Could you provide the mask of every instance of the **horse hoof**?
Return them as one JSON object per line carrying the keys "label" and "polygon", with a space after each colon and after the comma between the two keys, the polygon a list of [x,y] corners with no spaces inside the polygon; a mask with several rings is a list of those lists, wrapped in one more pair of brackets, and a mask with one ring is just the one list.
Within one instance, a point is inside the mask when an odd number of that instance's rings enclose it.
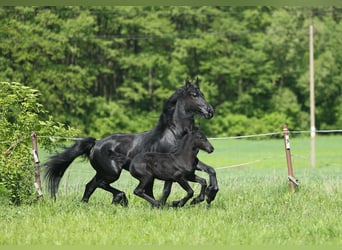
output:
{"label": "horse hoof", "polygon": [[126,197],[125,196],[123,200],[121,200],[120,205],[124,207],[128,207],[128,201]]}
{"label": "horse hoof", "polygon": [[152,207],[154,208],[161,209],[162,208],[162,204],[159,202],[157,202],[153,204]]}
{"label": "horse hoof", "polygon": [[172,203],[172,207],[183,207],[185,204],[181,201],[173,201]]}
{"label": "horse hoof", "polygon": [[214,199],[215,199],[216,195],[219,190],[217,187],[209,186],[206,191],[207,200],[206,198],[206,200],[209,205]]}
{"label": "horse hoof", "polygon": [[172,207],[179,207],[179,203],[181,202],[178,201],[173,201],[172,203]]}
{"label": "horse hoof", "polygon": [[205,200],[201,198],[196,198],[192,200],[190,204],[193,205],[197,204]]}
{"label": "horse hoof", "polygon": [[119,194],[113,198],[113,199],[112,203],[116,205],[118,205],[118,204],[122,206],[127,207],[128,205],[128,200],[125,194],[123,193],[121,193]]}

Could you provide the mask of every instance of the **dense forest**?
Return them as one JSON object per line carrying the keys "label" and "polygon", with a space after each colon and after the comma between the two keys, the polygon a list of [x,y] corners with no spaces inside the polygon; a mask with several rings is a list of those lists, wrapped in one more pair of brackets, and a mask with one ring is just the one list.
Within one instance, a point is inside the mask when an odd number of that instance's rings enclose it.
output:
{"label": "dense forest", "polygon": [[81,7],[0,7],[0,82],[19,82],[40,92],[39,102],[60,122],[80,130],[82,135],[102,136],[116,132],[139,132],[152,128],[159,116],[164,100],[178,88],[182,86],[187,78],[193,79],[198,76],[201,82],[201,89],[216,111],[212,120],[197,119],[209,136],[224,136],[279,131],[285,122],[294,130],[309,129],[309,25],[314,24],[316,108],[316,125],[318,129],[342,129],[342,8],[328,7],[317,8],[295,7],[216,7],[212,6],[192,7],[141,7]]}

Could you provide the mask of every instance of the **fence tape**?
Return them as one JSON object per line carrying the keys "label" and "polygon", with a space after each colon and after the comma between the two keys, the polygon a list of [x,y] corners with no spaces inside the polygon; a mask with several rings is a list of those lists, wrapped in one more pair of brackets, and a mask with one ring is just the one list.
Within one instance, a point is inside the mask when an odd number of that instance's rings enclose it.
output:
{"label": "fence tape", "polygon": [[73,140],[77,141],[75,140],[81,140],[85,138],[71,137],[53,136],[43,136],[45,135],[41,136],[37,135],[38,138],[47,138],[51,140],[55,139],[68,140]]}
{"label": "fence tape", "polygon": [[[233,139],[237,139],[250,138],[257,137],[270,136],[283,134],[283,132],[269,132],[271,133],[267,133],[248,135],[237,136],[217,137],[210,137],[207,139],[212,140],[218,140]],[[71,140],[78,141],[76,140],[81,140],[84,138],[76,137],[71,137],[55,136],[37,135],[37,138],[46,138],[52,140]],[[336,129],[334,130],[316,130],[316,133],[341,133],[342,129]],[[311,131],[309,130],[298,131],[294,130],[295,131],[289,131],[290,134],[298,134],[311,133]],[[11,143],[13,141],[0,141],[0,145],[1,144]]]}
{"label": "fence tape", "polygon": [[207,139],[213,140],[217,140],[232,139],[249,138],[255,137],[268,136],[281,134],[284,132],[273,132],[269,133],[259,134],[250,135],[238,136],[222,137],[215,137],[209,138]]}
{"label": "fence tape", "polygon": [[[257,137],[267,136],[278,135],[283,135],[283,132],[269,132],[271,133],[255,134],[251,135],[235,136],[219,137],[215,137],[207,138],[210,140],[216,140],[235,139],[239,139]],[[314,132],[319,133],[341,133],[342,131],[342,130],[338,129],[334,130],[317,130]],[[289,134],[299,134],[309,133],[313,132],[309,130],[299,131],[293,130],[295,131],[289,131]]]}
{"label": "fence tape", "polygon": [[260,159],[248,162],[236,164],[231,165],[227,166],[219,167],[215,167],[216,170],[227,169],[233,168],[246,166],[249,165],[260,162],[271,159],[284,158],[284,156],[278,156],[274,157],[267,157]]}

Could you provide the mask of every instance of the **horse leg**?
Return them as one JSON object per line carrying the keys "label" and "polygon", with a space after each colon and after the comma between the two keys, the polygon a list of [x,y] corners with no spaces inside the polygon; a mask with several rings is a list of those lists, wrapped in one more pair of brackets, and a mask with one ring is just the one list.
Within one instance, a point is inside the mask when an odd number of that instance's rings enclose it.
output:
{"label": "horse leg", "polygon": [[218,191],[219,191],[218,184],[216,176],[216,171],[211,167],[207,165],[200,161],[198,161],[198,163],[196,167],[197,170],[200,170],[205,172],[209,174],[210,179],[209,180],[209,185],[206,190],[206,194],[207,198],[206,200],[209,205],[215,198]]}
{"label": "horse leg", "polygon": [[163,192],[161,200],[160,200],[162,205],[165,205],[166,201],[169,196],[171,191],[172,185],[173,182],[171,181],[165,181],[164,184]]}
{"label": "horse leg", "polygon": [[207,183],[205,179],[195,175],[194,173],[193,175],[186,179],[193,182],[200,183],[201,187],[201,189],[200,194],[191,201],[191,204],[196,204],[201,202],[204,201],[205,197],[205,192],[207,187]]}
{"label": "horse leg", "polygon": [[153,207],[157,207],[157,208],[161,207],[161,203],[160,202],[156,200],[152,197],[145,193],[145,189],[146,185],[151,181],[148,179],[140,179],[139,182],[138,186],[135,188],[134,193],[136,195],[146,200],[151,203]]}
{"label": "horse leg", "polygon": [[95,175],[86,185],[82,200],[82,202],[88,203],[90,197],[96,189],[98,187],[99,183],[97,179],[97,175]]}
{"label": "horse leg", "polygon": [[110,185],[109,183],[105,182],[104,182],[100,184],[99,187],[107,191],[112,193],[113,194],[113,198],[112,203],[115,204],[119,204],[126,207],[128,206],[128,200],[124,192],[121,191],[111,186]]}
{"label": "horse leg", "polygon": [[172,204],[173,207],[183,207],[189,199],[193,196],[194,192],[187,181],[182,177],[177,181],[183,189],[187,191],[187,195],[182,199],[177,201],[173,201]]}
{"label": "horse leg", "polygon": [[146,184],[145,188],[145,192],[146,194],[154,199],[153,188],[154,184],[154,180],[155,179],[151,180],[151,182]]}

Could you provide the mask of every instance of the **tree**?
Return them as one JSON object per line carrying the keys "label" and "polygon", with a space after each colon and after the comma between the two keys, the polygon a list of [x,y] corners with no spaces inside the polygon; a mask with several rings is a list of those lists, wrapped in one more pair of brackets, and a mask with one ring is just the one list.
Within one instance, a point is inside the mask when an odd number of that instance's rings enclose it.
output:
{"label": "tree", "polygon": [[[185,79],[199,77],[203,91],[209,101],[221,115],[230,114],[240,118],[242,124],[245,118],[263,123],[269,120],[268,115],[277,113],[298,129],[308,128],[309,102],[308,85],[308,27],[312,20],[315,28],[316,91],[317,110],[316,125],[322,128],[333,128],[340,124],[341,96],[341,24],[341,8],[323,7],[312,8],[300,7],[276,7],[258,6],[254,7],[206,6],[128,6],[86,7],[69,6],[65,7],[0,7],[0,80],[9,82],[17,81],[41,91],[40,101],[58,121],[78,128],[85,134],[102,136],[116,131],[132,132],[149,129],[154,125],[165,99],[184,83]],[[219,119],[215,119],[205,122],[206,131],[219,131]],[[143,123],[139,122],[140,117],[148,117]],[[226,115],[223,119],[233,119],[233,116]],[[284,108],[285,103],[290,104],[290,108]],[[230,127],[228,133],[236,131]]]}

